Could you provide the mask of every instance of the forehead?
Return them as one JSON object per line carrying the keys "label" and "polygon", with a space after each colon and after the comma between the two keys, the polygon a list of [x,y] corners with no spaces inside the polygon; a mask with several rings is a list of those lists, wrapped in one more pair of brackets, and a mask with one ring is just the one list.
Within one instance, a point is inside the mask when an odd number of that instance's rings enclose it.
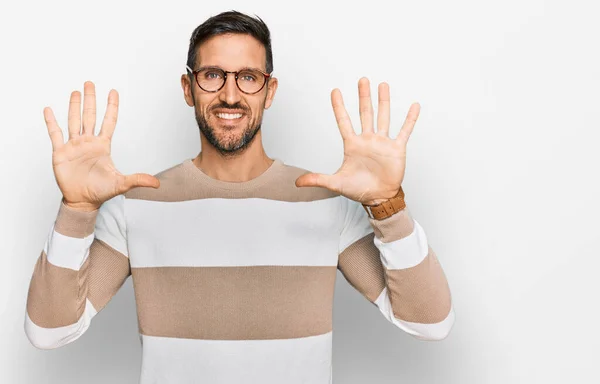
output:
{"label": "forehead", "polygon": [[197,63],[200,66],[217,66],[227,70],[234,71],[244,67],[251,67],[265,70],[266,62],[266,51],[263,45],[255,38],[246,34],[225,34],[212,37],[201,44],[198,50]]}

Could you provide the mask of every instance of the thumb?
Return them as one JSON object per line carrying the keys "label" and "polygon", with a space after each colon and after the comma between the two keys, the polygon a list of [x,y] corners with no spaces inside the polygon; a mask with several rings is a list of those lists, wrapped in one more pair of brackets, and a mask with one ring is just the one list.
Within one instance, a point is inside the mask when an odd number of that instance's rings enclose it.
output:
{"label": "thumb", "polygon": [[151,175],[143,173],[137,173],[133,174],[124,176],[123,187],[125,192],[133,188],[138,187],[149,187],[158,188],[160,185],[160,181],[155,177]]}
{"label": "thumb", "polygon": [[337,191],[334,185],[333,181],[333,176],[329,175],[314,173],[308,173],[303,175],[296,179],[295,185],[298,187],[323,187],[333,191]]}

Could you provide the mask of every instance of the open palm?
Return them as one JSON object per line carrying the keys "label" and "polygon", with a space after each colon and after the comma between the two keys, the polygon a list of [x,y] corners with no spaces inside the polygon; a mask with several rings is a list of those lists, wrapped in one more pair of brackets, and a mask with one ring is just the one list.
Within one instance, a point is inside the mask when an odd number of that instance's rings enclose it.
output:
{"label": "open palm", "polygon": [[118,94],[114,89],[109,92],[107,109],[98,136],[94,135],[96,116],[95,85],[91,82],[85,82],[84,87],[84,99],[83,112],[81,116],[81,95],[79,91],[72,92],[70,99],[68,122],[69,139],[65,144],[62,132],[50,107],[44,108],[44,116],[53,148],[52,163],[55,176],[58,185],[63,195],[64,203],[74,208],[79,208],[83,210],[95,210],[104,202],[135,187],[151,187],[158,188],[160,184],[158,179],[151,175],[141,173],[124,176],[115,167],[110,156],[112,137],[116,126],[118,111]]}
{"label": "open palm", "polygon": [[360,135],[356,134],[352,126],[349,116],[344,106],[341,93],[338,88],[333,90],[331,96],[332,104],[337,123],[344,143],[344,157],[342,165],[334,175],[327,175],[311,173],[300,176],[296,181],[296,186],[300,187],[315,186],[327,188],[351,199],[367,205],[373,205],[393,197],[397,194],[404,178],[406,162],[406,144],[418,117],[420,108],[418,103],[412,104],[405,121],[397,137],[393,139],[388,136],[390,121],[390,99],[389,86],[385,83],[379,84],[378,95],[377,133],[374,129],[374,116],[370,93],[369,79],[363,78],[359,81],[359,103],[362,131]]}

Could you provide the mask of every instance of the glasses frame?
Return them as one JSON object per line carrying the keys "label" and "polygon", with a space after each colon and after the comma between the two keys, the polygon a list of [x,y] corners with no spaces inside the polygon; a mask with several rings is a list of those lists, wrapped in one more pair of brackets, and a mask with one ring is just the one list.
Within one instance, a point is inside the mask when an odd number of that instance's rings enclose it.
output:
{"label": "glasses frame", "polygon": [[[219,67],[214,66],[210,66],[202,67],[197,70],[192,70],[187,64],[186,67],[187,71],[191,73],[194,77],[198,86],[203,90],[210,93],[215,93],[219,91],[223,88],[226,83],[228,74],[235,74],[235,82],[237,87],[242,93],[250,95],[256,94],[262,90],[268,82],[268,81],[271,76],[271,74],[265,72],[259,69],[255,68],[244,68],[238,71],[226,71]],[[255,92],[250,93],[242,90],[239,85],[238,80],[238,75],[239,73],[249,69],[257,71],[261,73],[264,77],[264,82],[260,89]],[[198,75],[201,71],[207,69],[215,69],[220,71],[224,73],[224,80],[222,85],[217,90],[211,91],[204,89],[200,84],[198,79]]]}

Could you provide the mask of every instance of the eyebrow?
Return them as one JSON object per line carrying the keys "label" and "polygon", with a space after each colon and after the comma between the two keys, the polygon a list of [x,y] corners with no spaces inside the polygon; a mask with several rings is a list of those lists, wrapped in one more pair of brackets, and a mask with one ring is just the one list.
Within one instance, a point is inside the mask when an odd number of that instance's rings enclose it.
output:
{"label": "eyebrow", "polygon": [[[216,69],[220,69],[224,71],[226,70],[218,66],[212,65],[208,65],[206,66],[201,66],[197,69],[194,71],[200,71],[200,70],[213,68]],[[266,70],[263,70],[259,68],[253,67],[241,67],[237,72],[248,69],[255,70],[257,70],[261,72],[267,73]]]}

